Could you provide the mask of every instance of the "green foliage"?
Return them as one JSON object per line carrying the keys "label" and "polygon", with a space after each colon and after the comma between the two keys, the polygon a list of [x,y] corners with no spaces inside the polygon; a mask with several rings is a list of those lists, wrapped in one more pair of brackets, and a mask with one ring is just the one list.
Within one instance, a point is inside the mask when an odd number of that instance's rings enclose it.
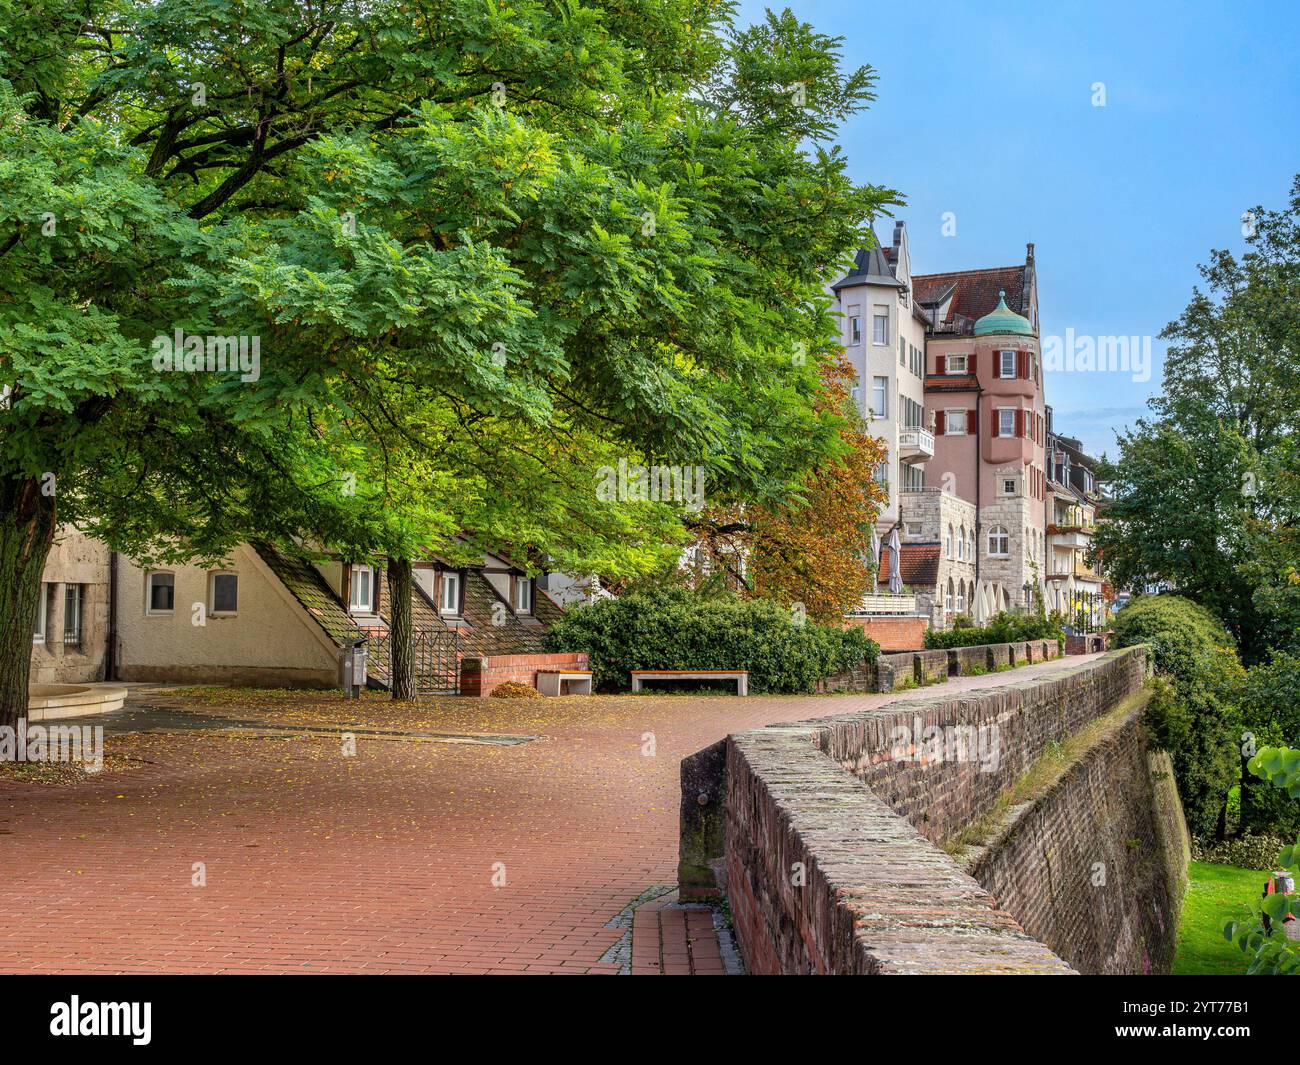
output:
{"label": "green foliage", "polygon": [[[1282,975],[1300,975],[1300,945],[1287,939],[1283,930],[1283,918],[1300,908],[1300,898],[1295,891],[1289,893],[1275,892],[1264,897],[1251,918],[1226,921],[1223,930],[1224,939],[1235,944],[1250,960],[1247,974]],[[1300,749],[1285,747],[1263,747],[1248,762],[1248,772],[1294,800],[1300,799]],[[1275,869],[1300,874],[1300,836],[1282,846],[1277,856]]]}
{"label": "green foliage", "polygon": [[1094,543],[1117,587],[1165,579],[1224,619],[1249,664],[1264,658],[1269,648],[1289,646],[1300,624],[1300,310],[1300,175],[1283,210],[1253,209],[1254,227],[1242,257],[1218,250],[1200,270],[1207,290],[1195,289],[1186,310],[1162,334],[1169,342],[1162,389],[1151,402],[1153,413],[1120,439],[1120,456],[1116,463],[1103,463],[1097,474],[1112,491]]}
{"label": "green foliage", "polygon": [[1056,640],[1065,638],[1058,619],[1034,615],[1013,614],[1003,611],[994,615],[984,627],[965,625],[947,630],[926,630],[924,643],[927,648],[937,649],[1039,640]]}
{"label": "green foliage", "polygon": [[[1246,743],[1256,747],[1300,745],[1300,652],[1274,652],[1269,660],[1250,669],[1242,688],[1240,702]],[[1242,781],[1241,826],[1246,830],[1277,833],[1290,837],[1300,833],[1300,806],[1278,790],[1259,786],[1248,774]]]}
{"label": "green foliage", "polygon": [[1238,690],[1244,676],[1232,639],[1221,623],[1204,607],[1178,596],[1163,595],[1133,599],[1114,619],[1115,646],[1150,645],[1158,682],[1148,708],[1148,720],[1158,743],[1170,753],[1189,828],[1196,837],[1218,835],[1228,794],[1240,775],[1241,718],[1237,703]]}
{"label": "green foliage", "polygon": [[547,647],[554,652],[587,652],[595,683],[603,689],[626,690],[630,685],[630,669],[748,669],[750,691],[757,693],[799,693],[812,691],[818,680],[874,660],[879,647],[856,628],[842,630],[808,621],[799,624],[790,611],[765,600],[744,601],[728,593],[705,596],[678,587],[633,592],[569,610],[547,633]]}
{"label": "green foliage", "polygon": [[[896,193],[853,182],[829,132],[873,98],[870,67],[843,67],[841,45],[786,13],[751,31],[733,29],[726,0],[647,0],[569,5],[536,0],[304,5],[293,0],[52,0],[51,4],[0,6],[0,391],[0,481],[57,476],[57,515],[135,557],[219,559],[240,539],[308,540],[361,557],[456,551],[458,533],[536,566],[616,576],[657,570],[685,537],[681,504],[598,499],[601,470],[620,461],[702,467],[710,502],[781,503],[796,497],[810,470],[841,451],[839,413],[814,406],[823,366],[839,352],[824,281]],[[158,371],[150,342],[179,328],[189,335],[258,337],[260,374]],[[806,100],[774,99],[769,75],[807,85]],[[0,652],[29,654],[30,624],[0,628],[20,635]]]}
{"label": "green foliage", "polygon": [[1225,840],[1201,840],[1194,837],[1192,844],[1192,856],[1196,861],[1267,871],[1273,868],[1280,850],[1290,842],[1289,838],[1276,835],[1258,835],[1246,830],[1242,835]]}

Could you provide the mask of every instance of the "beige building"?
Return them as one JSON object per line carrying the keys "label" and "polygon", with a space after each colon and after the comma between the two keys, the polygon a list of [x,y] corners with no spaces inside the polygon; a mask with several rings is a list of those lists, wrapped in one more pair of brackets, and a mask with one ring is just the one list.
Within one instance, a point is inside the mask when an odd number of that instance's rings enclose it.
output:
{"label": "beige building", "polygon": [[83,535],[74,528],[62,526],[47,559],[33,640],[30,683],[45,684],[101,681],[106,675],[110,617],[111,554],[102,544]]}
{"label": "beige building", "polygon": [[833,309],[840,319],[844,351],[858,378],[853,396],[873,435],[883,441],[889,454],[876,473],[876,479],[888,487],[889,497],[877,520],[877,531],[882,540],[900,519],[900,494],[918,489],[924,484],[924,464],[934,454],[934,440],[925,416],[924,392],[926,319],[913,298],[910,257],[905,223],[895,223],[892,245],[859,250],[850,273],[829,287],[834,300]]}

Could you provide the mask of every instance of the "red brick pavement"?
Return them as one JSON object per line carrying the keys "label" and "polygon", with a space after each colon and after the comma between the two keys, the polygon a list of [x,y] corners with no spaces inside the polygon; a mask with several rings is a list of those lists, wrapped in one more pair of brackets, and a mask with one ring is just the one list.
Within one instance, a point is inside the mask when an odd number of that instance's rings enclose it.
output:
{"label": "red brick pavement", "polygon": [[[108,737],[108,753],[143,759],[143,765],[60,786],[0,781],[0,908],[14,918],[0,928],[0,972],[299,972],[616,973],[621,962],[608,954],[626,935],[615,918],[649,888],[675,883],[679,760],[729,732],[935,694],[925,690],[894,696],[699,698],[653,696],[546,700],[440,700],[407,710],[379,700],[350,704],[312,694],[231,694],[215,704],[187,695],[186,707],[303,725],[348,722],[359,712],[376,727],[538,734],[537,742],[508,747],[358,737],[356,757],[344,757],[337,735],[263,736],[211,731]],[[677,908],[663,897],[635,921],[658,923],[657,936],[632,937],[633,969],[721,971],[709,909]],[[950,680],[945,691],[994,686],[1025,675],[1020,672]],[[1025,672],[1051,672],[1075,660],[1028,667]]]}

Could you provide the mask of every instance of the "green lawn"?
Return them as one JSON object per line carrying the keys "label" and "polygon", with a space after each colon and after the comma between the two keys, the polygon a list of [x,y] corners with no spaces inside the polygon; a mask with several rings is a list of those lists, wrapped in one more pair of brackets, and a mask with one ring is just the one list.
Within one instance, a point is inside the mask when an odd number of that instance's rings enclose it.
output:
{"label": "green lawn", "polygon": [[1193,861],[1189,867],[1190,882],[1185,896],[1172,972],[1177,975],[1215,974],[1220,975],[1244,974],[1248,961],[1239,948],[1223,939],[1222,928],[1230,917],[1243,915],[1246,907],[1260,897],[1268,873]]}

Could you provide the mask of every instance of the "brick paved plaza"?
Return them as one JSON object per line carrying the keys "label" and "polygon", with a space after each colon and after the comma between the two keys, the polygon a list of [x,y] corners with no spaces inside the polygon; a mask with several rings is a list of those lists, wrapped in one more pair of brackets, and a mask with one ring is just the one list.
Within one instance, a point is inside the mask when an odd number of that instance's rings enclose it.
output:
{"label": "brick paved plaza", "polygon": [[[544,700],[442,699],[400,709],[379,695],[359,704],[304,692],[133,692],[133,705],[150,704],[162,733],[109,733],[105,772],[73,785],[0,781],[0,906],[16,917],[0,931],[0,972],[299,972],[516,973],[720,972],[724,970],[708,911],[675,909],[665,891],[676,883],[679,759],[733,731],[965,689],[988,687],[1077,664],[1073,658],[1006,673],[950,680],[944,688],[886,696],[704,698],[659,696]],[[480,733],[538,738],[509,744],[463,741]],[[343,754],[348,730],[356,734],[356,755]],[[630,906],[637,899],[653,900],[633,918]]]}

